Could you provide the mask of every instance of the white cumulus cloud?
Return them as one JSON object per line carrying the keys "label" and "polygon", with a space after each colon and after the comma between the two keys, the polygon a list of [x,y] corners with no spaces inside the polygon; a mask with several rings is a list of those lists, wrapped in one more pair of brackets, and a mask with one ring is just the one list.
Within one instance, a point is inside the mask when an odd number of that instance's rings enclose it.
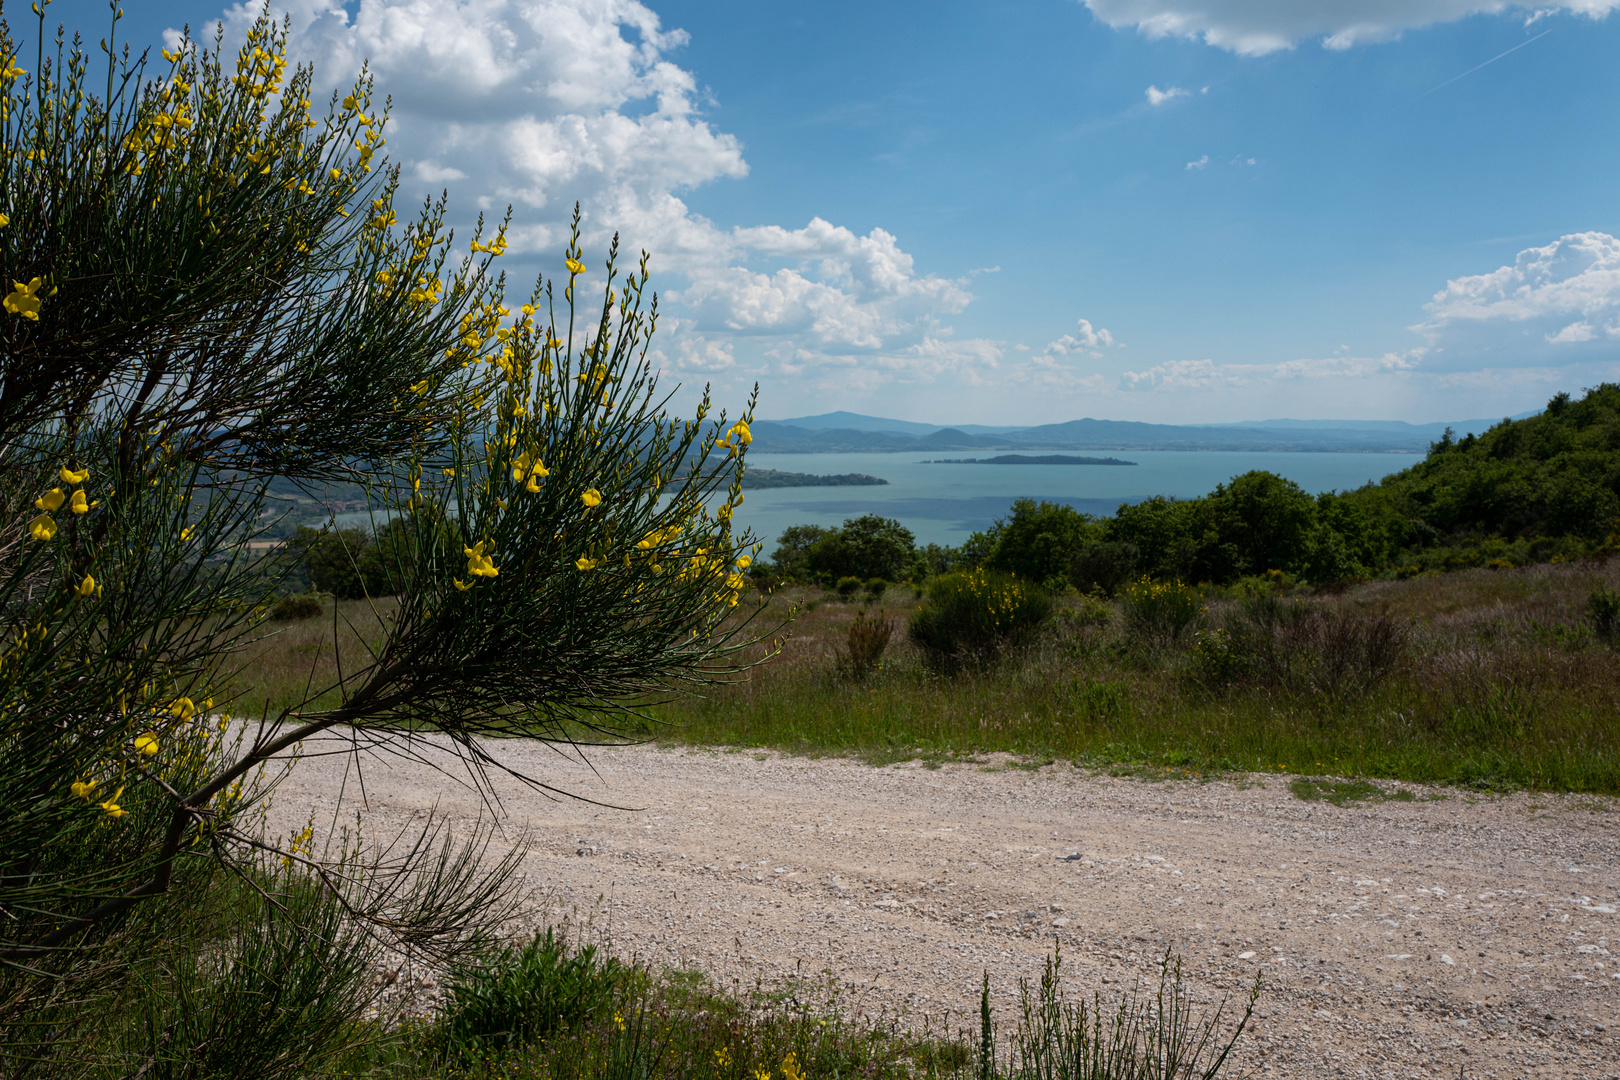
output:
{"label": "white cumulus cloud", "polygon": [[1427,326],[1436,327],[1459,321],[1520,321],[1578,314],[1589,317],[1620,308],[1620,239],[1602,232],[1591,231],[1566,235],[1545,246],[1520,250],[1513,264],[1488,273],[1451,279],[1426,307],[1432,317]]}
{"label": "white cumulus cloud", "polygon": [[[690,210],[682,195],[701,184],[742,181],[750,173],[740,142],[707,120],[697,78],[669,58],[688,38],[636,0],[280,0],[270,14],[290,19],[292,56],[315,64],[322,92],[340,89],[368,62],[380,96],[393,97],[386,153],[403,164],[408,200],[448,185],[463,227],[477,210],[497,214],[514,205],[508,262],[556,262],[575,201],[583,206],[587,251],[599,259],[611,234],[618,231],[627,254],[646,248],[667,298],[690,305],[690,318],[669,318],[660,334],[677,371],[710,372],[754,370],[743,352],[787,375],[848,355],[883,355],[874,371],[928,376],[941,366],[934,343],[951,335],[940,319],[963,310],[972,298],[963,280],[919,273],[895,236],[877,227],[864,236],[817,218],[804,227],[722,228]],[[249,0],[223,13],[228,42],[239,41],[265,2]],[[982,363],[983,353],[970,350],[952,364]]]}
{"label": "white cumulus cloud", "polygon": [[1177,98],[1190,96],[1190,91],[1184,88],[1171,86],[1161,91],[1156,85],[1150,85],[1144,93],[1151,106],[1158,107],[1172,100]]}
{"label": "white cumulus cloud", "polygon": [[1428,318],[1412,328],[1425,336],[1435,348],[1434,362],[1452,368],[1466,364],[1491,367],[1537,363],[1565,364],[1612,353],[1612,339],[1620,334],[1620,239],[1600,231],[1567,234],[1545,245],[1519,251],[1513,262],[1490,272],[1453,278],[1425,306]]}
{"label": "white cumulus cloud", "polygon": [[1409,30],[1481,14],[1516,13],[1530,20],[1563,11],[1601,19],[1620,5],[1620,0],[1571,0],[1523,3],[1512,0],[1083,0],[1098,19],[1114,28],[1133,27],[1150,38],[1175,37],[1194,39],[1243,55],[1260,55],[1293,47],[1302,40],[1318,39],[1328,48],[1342,49],[1365,43],[1388,41]]}

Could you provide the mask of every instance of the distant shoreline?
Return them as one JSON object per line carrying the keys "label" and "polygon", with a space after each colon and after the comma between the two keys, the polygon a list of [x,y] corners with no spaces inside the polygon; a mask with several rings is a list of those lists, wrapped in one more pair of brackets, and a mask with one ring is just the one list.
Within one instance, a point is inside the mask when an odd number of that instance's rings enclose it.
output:
{"label": "distant shoreline", "polygon": [[1138,463],[1111,457],[1086,457],[1063,455],[1030,455],[1008,454],[990,458],[941,459],[923,460],[922,464],[976,464],[999,465],[1079,465],[1134,466]]}
{"label": "distant shoreline", "polygon": [[744,489],[764,489],[802,487],[862,486],[887,485],[890,481],[862,473],[818,475],[767,469],[746,468],[740,485]]}

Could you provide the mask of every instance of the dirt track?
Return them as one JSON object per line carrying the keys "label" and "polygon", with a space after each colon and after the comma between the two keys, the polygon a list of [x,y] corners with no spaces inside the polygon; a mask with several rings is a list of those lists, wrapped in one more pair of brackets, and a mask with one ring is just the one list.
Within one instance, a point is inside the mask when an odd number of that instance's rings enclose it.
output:
{"label": "dirt track", "polygon": [[[1054,939],[1062,943],[1071,989],[1114,991],[1155,977],[1157,958],[1173,946],[1200,1001],[1241,995],[1258,969],[1267,985],[1242,1061],[1266,1077],[1402,1077],[1620,1077],[1620,805],[1610,800],[1415,789],[1419,801],[1337,806],[1295,798],[1283,777],[1251,777],[1247,783],[1149,782],[1092,775],[1061,764],[1032,771],[999,764],[871,767],[854,761],[648,748],[594,752],[589,768],[531,744],[502,743],[499,751],[520,768],[579,795],[644,808],[634,813],[503,788],[510,829],[535,831],[529,880],[550,894],[531,922],[586,922],[621,954],[703,971],[725,980],[827,969],[863,988],[867,1004],[907,1008],[913,1017],[975,1012],[980,971],[989,969],[998,1011],[1008,1017],[1019,976],[1037,976]],[[432,808],[471,819],[480,807],[472,793],[426,770],[377,763],[366,768],[370,829],[403,825]],[[276,798],[275,827],[284,830],[316,808],[331,809],[342,773],[333,758],[304,761]]]}

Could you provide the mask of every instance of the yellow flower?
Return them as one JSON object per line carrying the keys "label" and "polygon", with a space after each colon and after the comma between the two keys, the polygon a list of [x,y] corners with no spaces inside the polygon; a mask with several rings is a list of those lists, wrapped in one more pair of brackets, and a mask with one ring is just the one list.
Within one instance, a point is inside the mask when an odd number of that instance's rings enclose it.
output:
{"label": "yellow flower", "polygon": [[47,541],[54,537],[58,530],[58,526],[52,518],[45,514],[41,514],[30,520],[28,527],[30,536],[34,539],[40,541]]}
{"label": "yellow flower", "polygon": [[449,478],[454,478],[456,472],[454,468],[447,468],[442,469],[443,475]]}
{"label": "yellow flower", "polygon": [[736,559],[736,565],[739,570],[746,570],[751,564],[751,556],[745,554]]}
{"label": "yellow flower", "polygon": [[85,493],[81,488],[73,492],[70,502],[70,508],[74,514],[81,514],[85,513],[96,504],[88,502],[86,498]]}
{"label": "yellow flower", "polygon": [[192,535],[193,531],[192,527],[188,526],[182,529],[180,539],[184,542],[189,541]]}
{"label": "yellow flower", "polygon": [[124,788],[120,787],[116,793],[110,799],[100,803],[99,806],[106,812],[109,817],[116,818],[124,816],[125,812],[117,803],[116,801],[121,795]]}
{"label": "yellow flower", "polygon": [[526,452],[512,461],[512,480],[519,483],[528,477],[534,459],[530,453]]}
{"label": "yellow flower", "polygon": [[66,499],[65,493],[59,488],[53,488],[36,500],[35,507],[43,511],[53,512],[59,509]]}
{"label": "yellow flower", "polygon": [[498,575],[498,570],[493,564],[491,559],[483,552],[487,541],[480,541],[476,546],[468,548],[464,546],[464,552],[468,560],[468,571],[470,575],[482,577],[494,577]]}
{"label": "yellow flower", "polygon": [[9,225],[9,216],[0,212],[0,228]]}
{"label": "yellow flower", "polygon": [[59,470],[59,476],[63,483],[71,486],[83,484],[88,478],[90,471],[87,467],[77,471],[74,471],[63,465]]}
{"label": "yellow flower", "polygon": [[99,783],[94,780],[80,782],[76,781],[70,785],[70,789],[74,797],[86,799],[88,802]]}
{"label": "yellow flower", "polygon": [[159,746],[158,740],[155,734],[151,732],[146,732],[136,737],[133,744],[135,751],[145,757],[152,757],[158,752]]}
{"label": "yellow flower", "polygon": [[469,583],[464,583],[459,579],[453,579],[453,583],[456,588],[461,591],[469,591],[473,586]]}
{"label": "yellow flower", "polygon": [[424,395],[428,393],[431,387],[429,379],[424,378],[420,381],[407,387],[409,390],[419,395]]}
{"label": "yellow flower", "polygon": [[753,440],[750,429],[745,421],[739,421],[728,431],[728,438],[742,447],[746,448]]}
{"label": "yellow flower", "polygon": [[577,275],[585,272],[585,266],[574,258],[568,258],[565,265],[571,275]]}
{"label": "yellow flower", "polygon": [[581,571],[588,571],[594,569],[598,565],[598,561],[588,557],[582,556],[575,563],[577,569]]}
{"label": "yellow flower", "polygon": [[602,502],[602,497],[599,491],[593,487],[582,493],[581,497],[584,504],[587,508],[594,508]]}
{"label": "yellow flower", "polygon": [[87,574],[75,590],[80,597],[89,597],[95,594],[96,588],[96,583],[92,575]]}
{"label": "yellow flower", "polygon": [[181,721],[187,721],[193,718],[197,712],[196,706],[189,697],[180,697],[171,703],[168,710],[175,719]]}
{"label": "yellow flower", "polygon": [[44,280],[36,276],[26,285],[20,282],[14,282],[14,291],[6,296],[3,302],[4,309],[13,314],[19,314],[33,321],[37,321],[42,301],[36,294]]}

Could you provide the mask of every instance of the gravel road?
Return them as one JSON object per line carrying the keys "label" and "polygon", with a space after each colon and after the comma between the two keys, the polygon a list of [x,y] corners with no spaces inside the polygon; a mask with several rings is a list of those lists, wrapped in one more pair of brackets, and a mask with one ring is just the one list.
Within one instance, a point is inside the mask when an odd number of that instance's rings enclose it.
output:
{"label": "gravel road", "polygon": [[[1153,782],[1096,775],[1061,763],[1033,770],[1002,759],[934,768],[754,753],[645,747],[593,751],[588,766],[535,744],[510,741],[496,748],[508,763],[571,793],[633,809],[543,798],[512,783],[500,785],[508,831],[532,834],[527,879],[544,895],[519,933],[550,922],[605,936],[616,953],[744,981],[828,970],[858,987],[866,1006],[906,1010],[913,1019],[975,1013],[981,971],[989,970],[997,1011],[1009,1019],[1019,977],[1036,977],[1054,941],[1061,943],[1071,989],[1105,994],[1153,981],[1166,948],[1180,954],[1197,1001],[1240,1000],[1258,970],[1266,987],[1241,1062],[1264,1077],[1620,1077],[1620,803],[1606,799],[1410,788],[1416,799],[1337,806],[1295,798],[1284,776]],[[473,820],[482,806],[473,792],[421,766],[384,762],[366,767],[368,832],[407,825],[430,811]],[[283,832],[337,808],[341,760],[309,756],[277,794],[271,827]],[[350,779],[340,818],[358,808],[358,788]]]}

